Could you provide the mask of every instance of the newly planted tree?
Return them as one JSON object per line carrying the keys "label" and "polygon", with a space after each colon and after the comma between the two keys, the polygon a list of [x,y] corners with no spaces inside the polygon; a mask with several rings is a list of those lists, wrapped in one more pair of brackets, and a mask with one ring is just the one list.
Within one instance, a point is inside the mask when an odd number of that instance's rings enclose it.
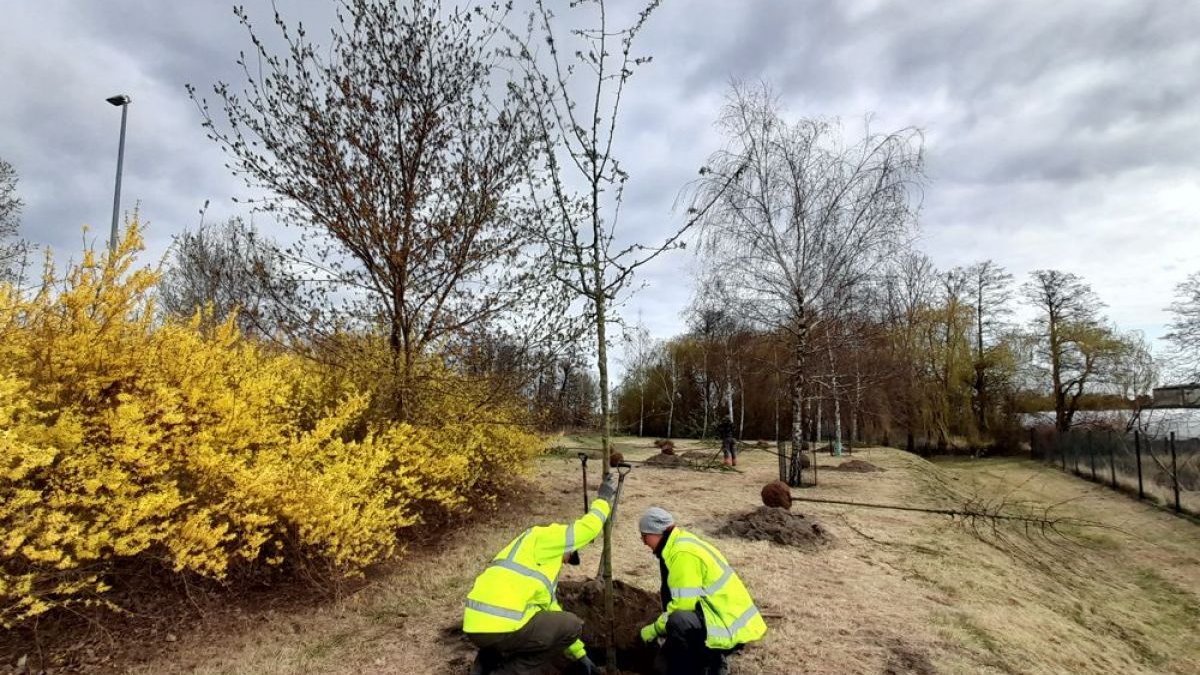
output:
{"label": "newly planted tree", "polygon": [[[530,173],[531,188],[540,208],[528,227],[543,247],[555,284],[581,303],[595,335],[600,394],[603,470],[607,476],[611,451],[610,376],[608,365],[608,333],[613,304],[628,287],[639,269],[663,253],[679,246],[680,238],[706,208],[695,207],[678,229],[653,243],[642,242],[620,230],[620,208],[628,175],[614,152],[623,95],[636,69],[652,59],[635,53],[633,45],[661,0],[648,0],[622,27],[616,27],[606,0],[580,0],[569,3],[565,20],[543,0],[537,0],[525,35],[510,31],[512,56],[526,77],[520,86],[513,87],[538,122],[535,138],[546,165]],[[605,526],[602,569],[610,634],[614,634],[610,524]],[[615,663],[615,652],[610,639],[609,662]]]}

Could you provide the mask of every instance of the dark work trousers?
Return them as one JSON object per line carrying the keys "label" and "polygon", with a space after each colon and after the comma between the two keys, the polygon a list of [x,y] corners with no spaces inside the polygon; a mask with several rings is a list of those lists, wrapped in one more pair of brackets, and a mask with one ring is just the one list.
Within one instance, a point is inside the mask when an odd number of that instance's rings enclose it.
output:
{"label": "dark work trousers", "polygon": [[676,610],[668,616],[665,639],[656,664],[657,669],[667,675],[705,675],[710,672],[717,672],[716,666],[724,661],[726,652],[714,650],[707,647],[705,643],[707,632],[702,615],[696,611]]}
{"label": "dark work trousers", "polygon": [[563,653],[582,634],[583,622],[573,613],[558,611],[540,611],[518,630],[508,633],[466,633],[467,638],[481,650],[476,661],[482,661],[484,673],[491,675],[546,675],[558,673],[571,662]]}
{"label": "dark work trousers", "polygon": [[725,458],[736,460],[737,452],[737,445],[735,441],[732,437],[722,439],[722,453]]}

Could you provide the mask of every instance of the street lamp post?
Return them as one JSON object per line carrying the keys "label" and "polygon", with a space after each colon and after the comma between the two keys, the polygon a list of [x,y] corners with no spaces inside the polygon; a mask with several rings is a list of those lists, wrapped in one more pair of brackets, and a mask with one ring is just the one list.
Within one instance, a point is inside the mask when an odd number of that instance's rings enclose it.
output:
{"label": "street lamp post", "polygon": [[119,211],[120,205],[120,196],[127,117],[128,105],[131,101],[129,96],[123,94],[113,96],[106,99],[109,103],[122,109],[119,147],[118,154],[110,239],[109,244],[110,252],[115,252],[117,244]]}

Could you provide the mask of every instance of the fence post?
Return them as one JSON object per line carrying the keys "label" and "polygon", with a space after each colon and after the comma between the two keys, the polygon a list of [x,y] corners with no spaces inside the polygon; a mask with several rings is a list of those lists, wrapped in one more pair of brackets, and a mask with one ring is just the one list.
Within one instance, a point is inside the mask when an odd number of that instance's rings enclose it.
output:
{"label": "fence post", "polygon": [[818,453],[816,443],[812,447],[812,464],[814,479],[814,487],[818,485]]}
{"label": "fence post", "polygon": [[1073,471],[1074,475],[1083,476],[1079,469],[1079,454],[1075,442],[1075,437],[1068,431],[1066,432],[1058,432],[1058,436],[1061,440],[1065,436],[1071,446],[1073,462]]}
{"label": "fence post", "polygon": [[1090,429],[1085,433],[1085,442],[1088,448],[1091,473],[1091,478],[1094,482],[1096,478],[1095,449],[1092,440],[1092,433]]}
{"label": "fence post", "polygon": [[1111,488],[1117,489],[1117,483],[1115,471],[1114,447],[1115,443],[1114,433],[1110,431],[1107,435],[1109,441],[1108,445],[1110,466]]}
{"label": "fence post", "polygon": [[1174,492],[1175,504],[1175,509],[1176,513],[1181,513],[1180,492],[1179,481],[1177,468],[1176,449],[1176,435],[1173,430],[1170,434],[1170,445],[1172,464],[1172,480]]}
{"label": "fence post", "polygon": [[1135,430],[1134,434],[1138,481],[1138,497],[1140,500],[1145,498],[1144,491],[1142,470],[1140,434],[1139,430]]}

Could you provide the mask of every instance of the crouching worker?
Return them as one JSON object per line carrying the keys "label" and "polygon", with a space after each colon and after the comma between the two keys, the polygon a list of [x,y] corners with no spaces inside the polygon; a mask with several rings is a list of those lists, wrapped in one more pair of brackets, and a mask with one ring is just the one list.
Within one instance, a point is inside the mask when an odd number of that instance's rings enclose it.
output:
{"label": "crouching worker", "polygon": [[617,473],[612,471],[601,485],[588,513],[569,524],[553,524],[531,527],[520,534],[500,551],[485,570],[477,577],[467,599],[462,630],[479,651],[471,671],[472,675],[537,675],[560,672],[570,666],[575,674],[592,675],[599,669],[587,656],[580,637],[584,623],[577,616],[561,609],[554,595],[563,563],[579,564],[578,551],[599,536],[611,511],[611,501],[615,492]]}
{"label": "crouching worker", "polygon": [[718,550],[694,534],[676,526],[670,512],[653,506],[640,517],[639,526],[643,543],[658,557],[662,583],[661,594],[664,611],[657,620],[641,629],[641,638],[648,643],[665,637],[659,659],[668,675],[728,675],[727,655],[747,643],[761,639],[766,631],[766,625],[743,583]]}

